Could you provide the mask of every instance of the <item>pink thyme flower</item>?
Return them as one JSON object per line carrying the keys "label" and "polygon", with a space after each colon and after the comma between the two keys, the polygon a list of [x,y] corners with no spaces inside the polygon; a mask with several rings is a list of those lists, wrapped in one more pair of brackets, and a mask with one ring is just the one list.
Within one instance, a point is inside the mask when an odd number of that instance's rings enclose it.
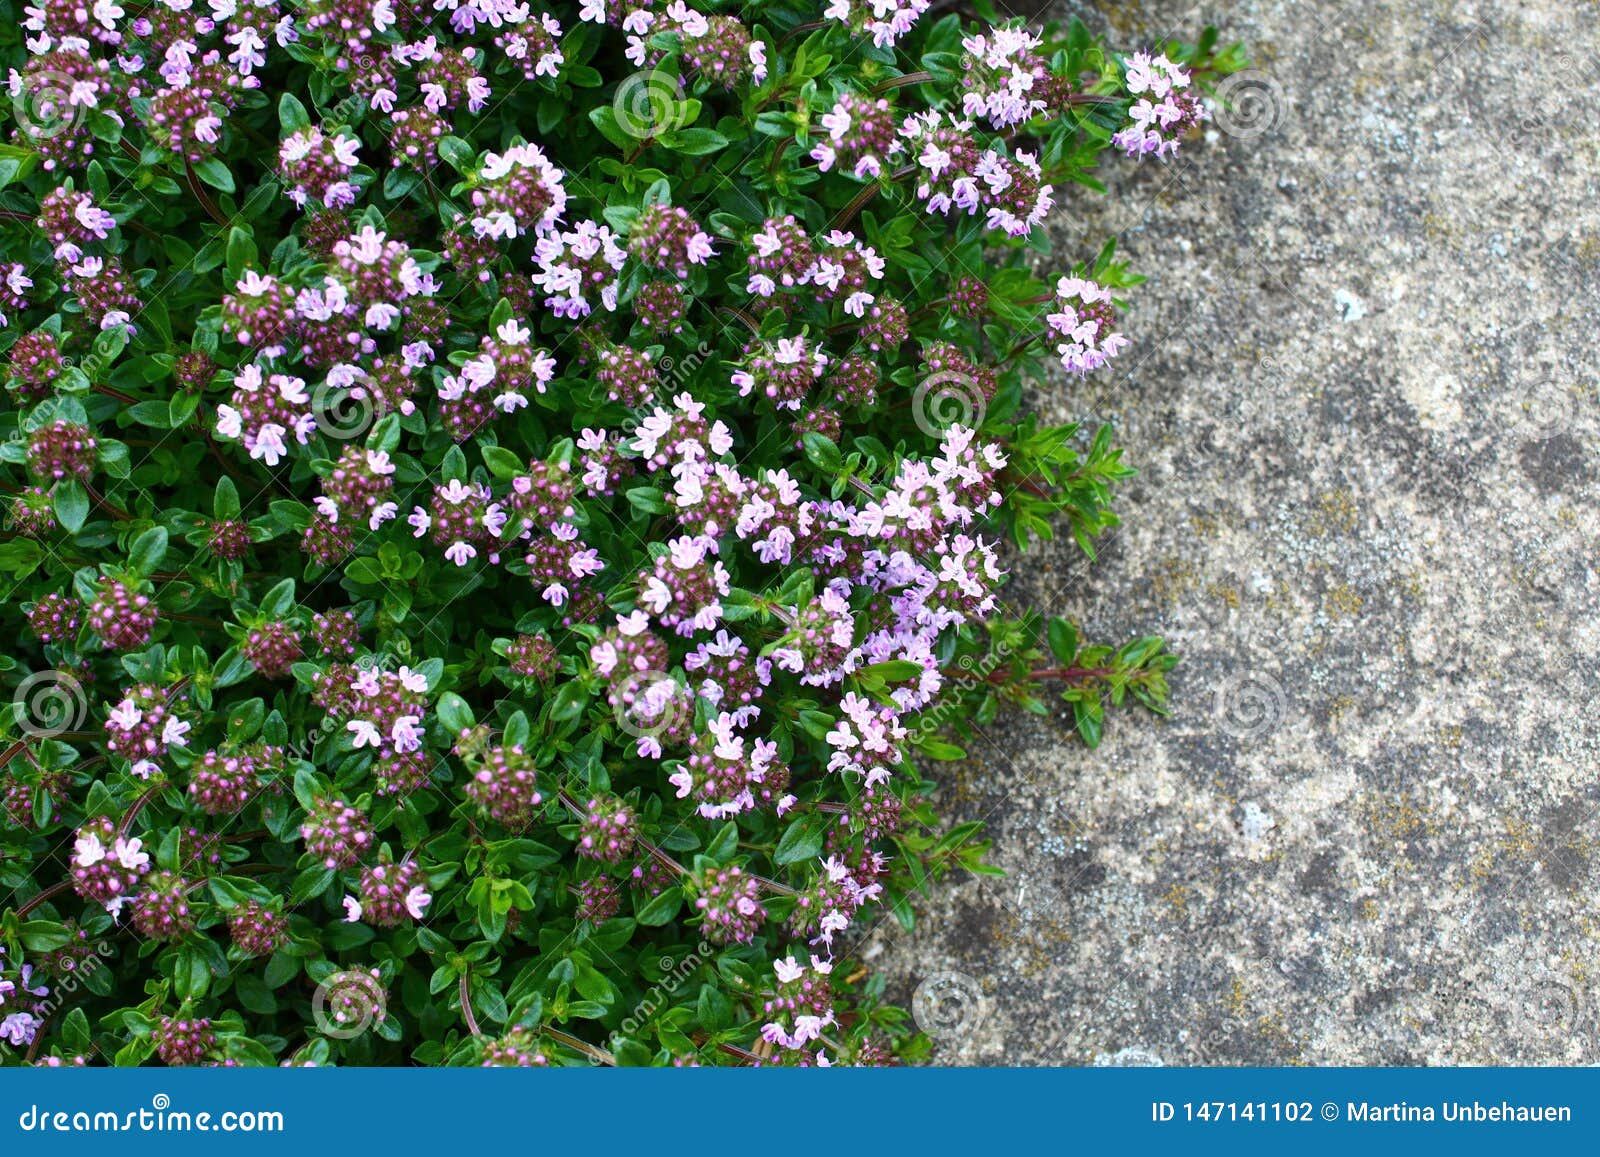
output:
{"label": "pink thyme flower", "polygon": [[1128,344],[1127,337],[1114,331],[1115,317],[1112,291],[1092,281],[1075,277],[1061,277],[1057,285],[1058,309],[1047,317],[1048,326],[1062,339],[1056,347],[1064,368],[1081,374],[1102,368]]}
{"label": "pink thyme flower", "polygon": [[353,136],[325,135],[319,127],[312,126],[297,131],[283,141],[279,150],[279,172],[285,183],[287,196],[302,208],[314,202],[329,208],[341,208],[353,204],[359,192],[358,186],[349,179],[359,162],[359,142]]}
{"label": "pink thyme flower", "polygon": [[1162,54],[1152,58],[1148,53],[1136,53],[1127,61],[1123,84],[1129,94],[1137,98],[1129,109],[1129,124],[1113,137],[1113,142],[1133,158],[1152,154],[1164,158],[1176,152],[1182,137],[1201,122],[1209,118],[1209,113],[1194,94],[1188,91],[1191,81],[1189,73]]}

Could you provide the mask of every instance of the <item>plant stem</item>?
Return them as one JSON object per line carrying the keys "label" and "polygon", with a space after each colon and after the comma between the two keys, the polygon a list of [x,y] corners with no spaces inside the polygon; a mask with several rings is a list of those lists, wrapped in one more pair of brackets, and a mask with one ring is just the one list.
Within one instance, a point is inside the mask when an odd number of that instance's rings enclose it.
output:
{"label": "plant stem", "polygon": [[191,192],[207,213],[216,223],[226,228],[231,228],[231,221],[222,214],[216,205],[202,190],[192,166],[185,160],[185,173],[188,186]]}
{"label": "plant stem", "polygon": [[135,819],[152,798],[169,785],[163,782],[155,784],[143,792],[134,802],[117,826],[116,835],[119,838],[125,837]]}
{"label": "plant stem", "polygon": [[852,220],[857,213],[877,195],[881,187],[881,183],[875,182],[869,185],[841,210],[830,225],[830,229],[834,230],[841,229]]}
{"label": "plant stem", "polygon": [[586,1055],[600,1064],[612,1067],[618,1066],[615,1055],[603,1048],[591,1044],[561,1030],[546,1026],[543,1031],[554,1039]]}
{"label": "plant stem", "polygon": [[16,916],[20,920],[29,914],[32,910],[52,897],[67,889],[72,885],[70,880],[55,884],[37,894],[14,911]]}
{"label": "plant stem", "polygon": [[91,486],[85,483],[84,488],[86,492],[97,505],[117,521],[129,521],[132,517],[129,513],[110,501],[100,494]]}
{"label": "plant stem", "polygon": [[[1031,670],[1027,673],[1030,678],[1043,681],[1080,682],[1090,679],[1107,677],[1115,673],[1113,668],[1103,667],[1066,667]],[[1010,681],[1011,673],[1005,668],[988,673],[984,678],[984,682],[996,685]],[[941,675],[954,679],[971,677],[971,672],[953,668],[940,668]]]}
{"label": "plant stem", "polygon": [[930,82],[936,79],[932,73],[927,71],[917,71],[884,81],[872,90],[874,96],[903,87]]}
{"label": "plant stem", "polygon": [[796,36],[827,27],[830,22],[826,20],[815,20],[798,24],[789,30],[779,41],[780,48]]}
{"label": "plant stem", "polygon": [[729,1043],[719,1043],[717,1047],[719,1050],[741,1059],[759,1064],[765,1063],[765,1059],[750,1051]]}
{"label": "plant stem", "polygon": [[472,1008],[470,994],[470,966],[460,975],[459,986],[459,992],[462,1015],[469,1030],[474,1037],[482,1037],[482,1033]]}

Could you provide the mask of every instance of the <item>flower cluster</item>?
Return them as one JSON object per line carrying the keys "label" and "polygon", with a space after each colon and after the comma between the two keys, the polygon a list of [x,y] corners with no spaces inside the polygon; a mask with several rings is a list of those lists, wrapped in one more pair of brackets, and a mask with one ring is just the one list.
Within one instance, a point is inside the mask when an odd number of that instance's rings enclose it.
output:
{"label": "flower cluster", "polygon": [[36,973],[34,966],[26,961],[19,961],[14,968],[6,958],[4,946],[0,946],[0,1038],[14,1048],[25,1048],[32,1044],[49,1011],[47,1001],[52,989]]}
{"label": "flower cluster", "polygon": [[1177,151],[1181,138],[1210,115],[1191,88],[1190,73],[1163,54],[1152,57],[1145,53],[1136,53],[1129,59],[1124,79],[1126,90],[1138,98],[1129,110],[1129,123],[1114,136],[1114,143],[1134,157],[1152,154],[1164,158]]}

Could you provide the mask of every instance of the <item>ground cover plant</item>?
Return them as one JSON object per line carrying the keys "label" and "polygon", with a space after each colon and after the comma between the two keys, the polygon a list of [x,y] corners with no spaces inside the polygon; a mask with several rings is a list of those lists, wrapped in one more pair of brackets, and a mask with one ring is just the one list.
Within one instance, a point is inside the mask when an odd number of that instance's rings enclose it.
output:
{"label": "ground cover plant", "polygon": [[1098,164],[1167,160],[1209,117],[1204,94],[1242,62],[1213,33],[1121,56],[1077,22],[1038,29],[988,10],[930,11],[926,0],[528,5],[499,0],[0,1],[0,43],[10,59],[7,142],[0,150],[1,475],[6,489],[0,780],[0,1049],[9,1064],[873,1064],[924,1058],[928,1041],[849,948],[877,920],[913,921],[916,896],[953,872],[991,872],[977,824],[944,825],[932,805],[939,763],[1005,706],[1066,711],[1092,746],[1114,704],[1162,708],[1171,658],[1155,638],[1102,646],[1002,602],[1003,554],[1064,530],[1090,551],[1127,469],[1109,431],[1042,425],[1023,405],[1053,372],[1100,373],[1139,338],[1121,319],[1136,277],[1113,251],[1054,252],[1044,227],[1057,203],[1093,194]]}

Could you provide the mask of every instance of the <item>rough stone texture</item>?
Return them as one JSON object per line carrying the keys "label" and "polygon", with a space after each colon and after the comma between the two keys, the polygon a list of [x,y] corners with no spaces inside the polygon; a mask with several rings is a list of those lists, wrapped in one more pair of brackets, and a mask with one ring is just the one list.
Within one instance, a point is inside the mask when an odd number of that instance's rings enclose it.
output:
{"label": "rough stone texture", "polygon": [[1111,419],[1142,477],[1121,495],[1126,524],[1091,568],[1066,545],[1014,559],[1009,600],[1074,618],[1101,641],[1161,632],[1180,653],[1171,718],[1117,714],[1099,753],[1085,752],[1065,719],[1007,718],[946,776],[942,805],[954,818],[987,818],[1007,880],[969,880],[934,897],[913,935],[884,924],[866,950],[938,1033],[937,1062],[1003,1064],[1563,1064],[1600,1062],[1600,790],[1593,702],[1600,688],[1596,465],[1600,235],[1594,99],[1600,77],[1600,14],[1593,3],[1269,3],[1139,3],[1072,6],[1130,48],[1213,22],[1252,47],[1266,93],[1172,163],[1114,164],[1111,199],[1072,192],[1057,237],[1062,256],[1088,256],[1108,232],[1149,276],[1125,325],[1135,341],[1112,377],[1056,382],[1034,400],[1050,419]]}

